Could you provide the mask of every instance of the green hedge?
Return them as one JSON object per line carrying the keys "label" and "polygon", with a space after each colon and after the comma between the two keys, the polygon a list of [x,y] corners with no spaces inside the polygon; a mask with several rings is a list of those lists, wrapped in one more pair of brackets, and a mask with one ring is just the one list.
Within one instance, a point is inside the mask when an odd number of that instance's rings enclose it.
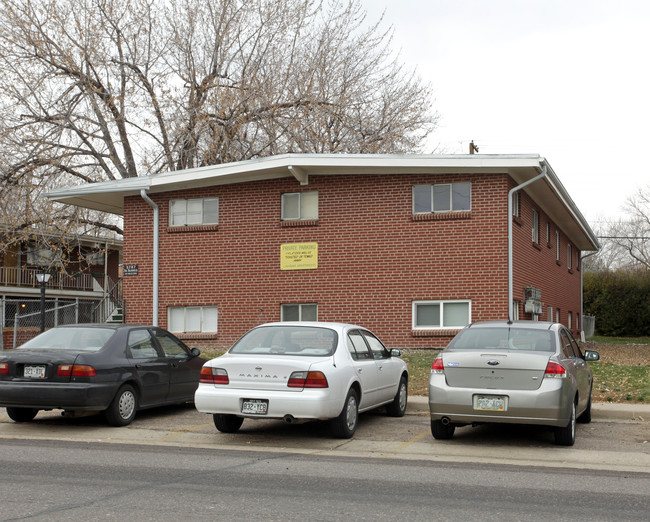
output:
{"label": "green hedge", "polygon": [[595,334],[607,336],[650,336],[650,271],[616,271],[614,272],[586,272],[583,279],[584,285],[583,299],[585,315],[595,316]]}

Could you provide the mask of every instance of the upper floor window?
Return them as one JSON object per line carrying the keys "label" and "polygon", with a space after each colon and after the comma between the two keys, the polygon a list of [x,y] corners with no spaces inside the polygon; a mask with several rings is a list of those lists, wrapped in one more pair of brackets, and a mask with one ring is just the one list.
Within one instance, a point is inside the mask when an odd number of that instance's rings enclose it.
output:
{"label": "upper floor window", "polygon": [[471,182],[460,182],[458,183],[449,183],[418,185],[414,185],[412,194],[414,214],[425,213],[471,210]]}
{"label": "upper floor window", "polygon": [[535,243],[539,243],[539,214],[537,210],[533,210],[532,213],[532,242]]}
{"label": "upper floor window", "polygon": [[567,244],[567,267],[570,271],[572,268],[572,256],[573,258],[572,250],[572,246],[571,244]]}
{"label": "upper floor window", "polygon": [[518,191],[513,193],[512,198],[512,213],[514,217],[519,217],[520,213],[519,206],[520,208],[519,201],[519,193]]}
{"label": "upper floor window", "polygon": [[318,191],[301,191],[303,192],[287,193],[282,194],[281,205],[281,220],[314,220],[318,219]]}
{"label": "upper floor window", "polygon": [[468,325],[471,321],[471,309],[469,300],[455,301],[425,301],[413,302],[413,329],[460,328]]}
{"label": "upper floor window", "polygon": [[558,231],[556,231],[556,261],[559,262],[560,260],[560,236]]}
{"label": "upper floor window", "polygon": [[218,198],[194,198],[190,199],[170,199],[169,226],[203,225],[208,224],[218,224],[219,204]]}

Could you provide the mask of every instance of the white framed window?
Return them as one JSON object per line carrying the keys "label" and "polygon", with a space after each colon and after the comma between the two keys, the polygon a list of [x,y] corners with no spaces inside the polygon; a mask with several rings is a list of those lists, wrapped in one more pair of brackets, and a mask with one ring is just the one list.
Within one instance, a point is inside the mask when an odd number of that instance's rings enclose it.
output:
{"label": "white framed window", "polygon": [[549,246],[551,242],[551,229],[550,222],[547,221],[546,226],[546,241]]}
{"label": "white framed window", "polygon": [[539,215],[538,211],[533,209],[532,214],[532,242],[535,243],[539,243]]}
{"label": "white framed window", "polygon": [[208,224],[218,224],[219,210],[219,202],[218,198],[193,198],[189,199],[171,199],[169,203],[169,226],[203,225]]}
{"label": "white framed window", "polygon": [[567,244],[567,266],[570,271],[572,268],[572,246],[571,244]]}
{"label": "white framed window", "polygon": [[553,308],[550,306],[548,306],[547,309],[547,321],[549,322],[553,322]]}
{"label": "white framed window", "polygon": [[168,329],[172,332],[176,333],[203,332],[217,332],[218,328],[218,314],[216,306],[176,306],[172,307],[168,307]]}
{"label": "white framed window", "polygon": [[572,328],[572,312],[570,311],[568,312],[567,323],[568,323],[567,326],[570,331]]}
{"label": "white framed window", "polygon": [[556,261],[559,262],[560,260],[560,238],[559,231],[556,231],[556,242],[555,240],[556,246]]}
{"label": "white framed window", "polygon": [[514,217],[519,217],[520,213],[519,206],[519,192],[517,191],[513,193],[512,198],[512,212]]}
{"label": "white framed window", "polygon": [[318,191],[301,191],[303,192],[285,193],[281,195],[281,220],[313,220],[318,219]]}
{"label": "white framed window", "polygon": [[412,189],[412,210],[413,214],[456,211],[464,211],[471,210],[471,182],[459,182],[457,183],[427,184],[421,185],[414,185]]}
{"label": "white framed window", "polygon": [[450,300],[448,301],[416,301],[412,303],[412,325],[413,329],[430,329],[461,328],[467,325],[471,322],[471,300]]}
{"label": "white framed window", "polygon": [[519,314],[520,301],[518,300],[513,300],[513,315],[512,319],[514,320],[518,320],[520,319]]}
{"label": "white framed window", "polygon": [[296,303],[294,304],[281,304],[281,321],[318,321],[317,303]]}
{"label": "white framed window", "polygon": [[560,310],[558,307],[556,310],[556,323],[561,323],[561,319]]}

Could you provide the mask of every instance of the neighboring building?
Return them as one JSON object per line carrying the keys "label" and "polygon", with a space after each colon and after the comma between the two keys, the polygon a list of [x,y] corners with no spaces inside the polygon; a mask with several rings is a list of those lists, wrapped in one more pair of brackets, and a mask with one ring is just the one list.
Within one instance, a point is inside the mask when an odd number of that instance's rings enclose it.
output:
{"label": "neighboring building", "polygon": [[251,327],[262,322],[295,319],[352,322],[371,328],[391,347],[442,347],[463,326],[473,321],[511,317],[560,321],[576,333],[582,329],[581,288],[581,254],[599,249],[595,235],[544,158],[534,155],[287,155],[58,190],[47,195],[53,200],[124,215],[124,294],[127,304],[127,322],[156,323],[173,331],[193,345],[226,347]]}
{"label": "neighboring building", "polygon": [[[20,344],[40,332],[41,285],[38,280],[39,275],[45,273],[50,276],[45,284],[45,319],[47,328],[60,324],[103,321],[114,311],[121,298],[119,267],[122,254],[122,241],[81,235],[73,237],[65,244],[60,244],[51,236],[45,241],[36,241],[42,234],[35,234],[15,243],[0,254],[0,326],[4,336],[0,338],[0,349],[13,347],[14,342]],[[7,227],[0,227],[0,234],[8,235]]]}

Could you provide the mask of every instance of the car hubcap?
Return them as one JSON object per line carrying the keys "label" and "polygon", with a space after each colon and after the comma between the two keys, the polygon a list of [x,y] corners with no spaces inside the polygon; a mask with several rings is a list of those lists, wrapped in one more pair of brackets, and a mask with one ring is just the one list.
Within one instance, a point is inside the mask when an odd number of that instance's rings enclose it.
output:
{"label": "car hubcap", "polygon": [[123,419],[127,419],[131,417],[135,408],[135,397],[133,393],[128,391],[121,395],[119,402],[119,414]]}
{"label": "car hubcap", "polygon": [[356,402],[355,397],[351,396],[348,401],[347,408],[347,414],[346,416],[348,429],[352,430],[355,427],[357,419],[357,413]]}

